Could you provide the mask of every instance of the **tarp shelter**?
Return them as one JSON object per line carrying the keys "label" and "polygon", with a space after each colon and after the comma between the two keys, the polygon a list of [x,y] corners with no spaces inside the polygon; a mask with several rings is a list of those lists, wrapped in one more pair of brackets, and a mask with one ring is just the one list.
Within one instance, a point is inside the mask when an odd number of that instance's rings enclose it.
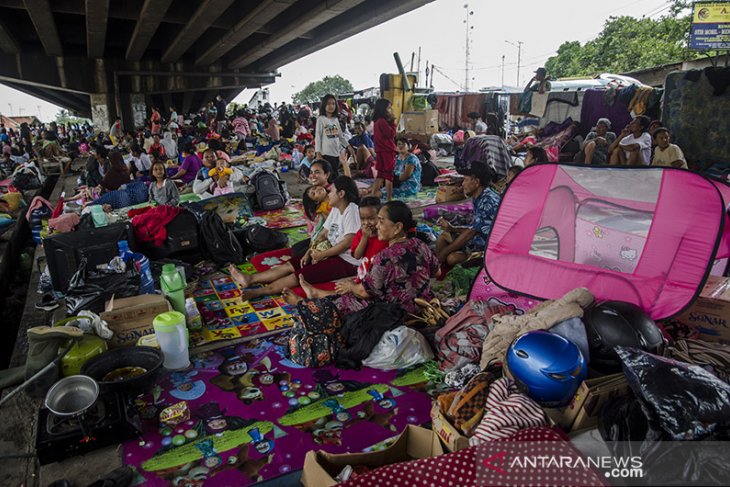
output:
{"label": "tarp shelter", "polygon": [[543,299],[557,299],[576,287],[587,287],[598,300],[621,300],[637,304],[655,319],[662,319],[678,314],[692,302],[701,289],[716,259],[726,258],[730,253],[726,231],[728,220],[726,210],[730,192],[724,184],[685,170],[670,168],[634,168],[538,164],[526,168],[508,187],[496,216],[485,254],[486,275],[498,286],[508,291]]}
{"label": "tarp shelter", "polygon": [[730,68],[707,68],[707,69],[671,73],[666,77],[662,111],[662,121],[672,134],[672,141],[681,147],[690,164],[717,164],[725,170],[716,171],[718,175],[730,173],[730,164],[727,159],[730,148],[730,94],[728,89],[730,76]]}

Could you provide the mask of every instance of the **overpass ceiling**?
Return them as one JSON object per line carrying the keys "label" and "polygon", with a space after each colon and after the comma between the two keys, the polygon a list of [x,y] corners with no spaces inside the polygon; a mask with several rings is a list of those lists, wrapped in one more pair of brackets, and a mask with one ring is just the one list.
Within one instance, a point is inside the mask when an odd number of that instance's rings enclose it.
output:
{"label": "overpass ceiling", "polygon": [[93,93],[144,94],[148,100],[164,107],[171,101],[178,106],[195,105],[219,92],[232,99],[244,88],[258,87],[275,82],[277,68],[417,8],[434,0],[259,0],[0,0],[0,82],[87,116],[90,112],[89,95]]}
{"label": "overpass ceiling", "polygon": [[128,62],[179,63],[203,68],[215,65],[219,70],[228,71],[236,69],[246,72],[272,71],[295,59],[428,3],[433,0],[263,0],[259,1],[221,0],[191,1],[187,0],[0,0],[0,31],[16,41],[21,53],[38,52],[51,56],[77,57],[103,57],[105,61],[116,60]]}

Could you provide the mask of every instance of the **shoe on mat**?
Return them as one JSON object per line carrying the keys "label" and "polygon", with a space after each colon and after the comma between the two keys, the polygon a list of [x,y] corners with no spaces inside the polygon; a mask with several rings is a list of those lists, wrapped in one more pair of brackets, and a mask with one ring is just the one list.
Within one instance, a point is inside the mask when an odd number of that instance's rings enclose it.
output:
{"label": "shoe on mat", "polygon": [[51,311],[59,307],[57,300],[53,297],[51,293],[45,293],[36,303],[35,307],[42,310]]}

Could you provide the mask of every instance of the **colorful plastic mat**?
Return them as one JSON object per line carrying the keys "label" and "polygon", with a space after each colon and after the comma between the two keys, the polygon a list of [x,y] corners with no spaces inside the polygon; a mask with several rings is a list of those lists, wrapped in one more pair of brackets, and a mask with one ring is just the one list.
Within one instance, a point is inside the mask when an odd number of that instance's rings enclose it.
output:
{"label": "colorful plastic mat", "polygon": [[289,238],[289,245],[290,247],[299,242],[305,240],[309,237],[306,226],[302,226],[298,227],[288,228],[282,230]]}
{"label": "colorful plastic mat", "polygon": [[296,201],[278,210],[262,211],[255,211],[253,216],[265,219],[267,223],[266,226],[273,229],[280,229],[304,226],[308,223],[301,202]]}
{"label": "colorful plastic mat", "polygon": [[[138,397],[136,403],[144,418],[143,435],[124,444],[123,461],[143,476],[145,486],[186,485],[202,486],[245,485],[274,478],[302,468],[305,455],[310,450],[323,450],[333,453],[357,452],[367,450],[398,434],[409,424],[423,424],[429,421],[431,383],[423,375],[423,366],[400,372],[388,372],[367,368],[357,371],[336,369],[333,365],[316,369],[301,368],[286,358],[287,334],[274,341],[254,341],[192,356],[193,369],[164,375],[151,393]],[[159,414],[165,408],[184,400],[188,412],[177,425],[159,424]]]}
{"label": "colorful plastic mat", "polygon": [[[241,288],[227,275],[218,273],[218,277],[200,282],[193,295],[202,318],[203,324],[202,329],[190,332],[191,346],[197,346],[214,341],[241,338],[251,339],[277,333],[292,326],[295,321],[295,309],[279,297],[268,296],[247,301],[242,299]],[[249,273],[256,272],[250,264],[246,268],[245,272]]]}

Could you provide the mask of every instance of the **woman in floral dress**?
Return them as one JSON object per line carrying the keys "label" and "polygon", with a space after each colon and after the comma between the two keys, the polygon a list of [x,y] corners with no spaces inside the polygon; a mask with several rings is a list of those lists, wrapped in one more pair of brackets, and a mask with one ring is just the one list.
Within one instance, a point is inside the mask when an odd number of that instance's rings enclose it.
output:
{"label": "woman in floral dress", "polygon": [[[340,315],[344,316],[365,308],[374,301],[380,301],[400,304],[408,313],[418,313],[418,307],[414,302],[414,298],[422,298],[428,301],[432,299],[430,281],[439,271],[439,261],[426,243],[415,237],[415,223],[410,209],[402,201],[391,201],[383,206],[378,215],[377,231],[379,240],[389,241],[389,246],[374,256],[369,272],[359,285],[352,280],[339,281],[336,285],[337,295],[324,297],[326,293],[315,288],[301,278],[300,283],[310,300],[325,299],[331,300]],[[288,290],[284,290],[283,295],[290,304],[298,304],[299,298]]]}

